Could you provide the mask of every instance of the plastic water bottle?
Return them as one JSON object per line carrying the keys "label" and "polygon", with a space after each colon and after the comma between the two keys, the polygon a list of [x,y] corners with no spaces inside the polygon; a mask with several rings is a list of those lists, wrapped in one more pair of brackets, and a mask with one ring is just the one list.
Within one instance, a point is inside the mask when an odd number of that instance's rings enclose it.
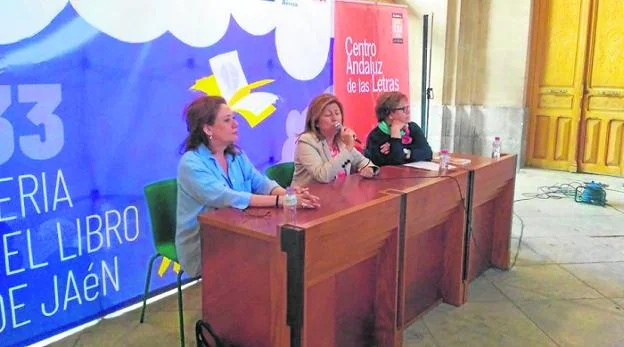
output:
{"label": "plastic water bottle", "polygon": [[500,159],[501,153],[501,142],[500,137],[495,137],[495,139],[492,145],[492,159]]}
{"label": "plastic water bottle", "polygon": [[448,169],[449,159],[449,154],[447,149],[443,149],[440,153],[439,169],[439,173],[442,174],[446,173]]}
{"label": "plastic water bottle", "polygon": [[283,203],[284,215],[284,224],[296,225],[297,201],[297,195],[292,187],[288,187],[285,194]]}

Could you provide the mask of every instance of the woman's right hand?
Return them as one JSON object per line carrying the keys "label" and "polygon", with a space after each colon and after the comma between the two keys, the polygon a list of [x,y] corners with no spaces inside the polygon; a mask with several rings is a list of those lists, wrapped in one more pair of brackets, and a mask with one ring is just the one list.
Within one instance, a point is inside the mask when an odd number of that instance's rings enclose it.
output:
{"label": "woman's right hand", "polygon": [[390,151],[390,144],[389,142],[385,142],[384,144],[379,147],[380,148],[380,152],[384,155],[388,155]]}
{"label": "woman's right hand", "polygon": [[401,129],[402,129],[408,124],[404,122],[395,118],[391,122],[390,127],[391,133],[391,137],[396,138],[400,138],[401,136]]}
{"label": "woman's right hand", "polygon": [[355,139],[355,134],[353,130],[349,128],[343,127],[340,134],[341,141],[349,148],[353,148]]}

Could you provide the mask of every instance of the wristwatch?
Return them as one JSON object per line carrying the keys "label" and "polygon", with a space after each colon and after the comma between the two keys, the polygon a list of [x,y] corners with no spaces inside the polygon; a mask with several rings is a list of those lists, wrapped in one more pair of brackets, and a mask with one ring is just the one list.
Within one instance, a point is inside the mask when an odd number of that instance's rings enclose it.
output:
{"label": "wristwatch", "polygon": [[404,148],[403,151],[405,155],[405,159],[409,159],[411,155],[411,150],[406,148]]}

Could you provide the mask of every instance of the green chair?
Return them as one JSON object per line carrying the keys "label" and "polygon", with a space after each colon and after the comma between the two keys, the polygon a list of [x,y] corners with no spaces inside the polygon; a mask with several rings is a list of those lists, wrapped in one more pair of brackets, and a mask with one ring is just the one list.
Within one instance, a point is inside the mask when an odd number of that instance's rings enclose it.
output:
{"label": "green chair", "polygon": [[[150,184],[144,187],[144,191],[151,221],[151,227],[156,253],[150,258],[140,319],[140,323],[144,323],[144,316],[146,307],[146,303],[149,293],[150,280],[154,261],[161,256],[168,258],[173,261],[177,262],[178,260],[175,244],[177,199],[177,179],[169,179]],[[177,278],[177,285],[179,316],[180,339],[181,347],[185,345],[183,314],[183,306],[181,286],[181,277],[184,272],[180,269]]]}
{"label": "green chair", "polygon": [[266,169],[265,174],[271,179],[277,182],[281,187],[286,188],[291,184],[293,178],[294,170],[294,162],[285,162],[278,164],[274,165]]}

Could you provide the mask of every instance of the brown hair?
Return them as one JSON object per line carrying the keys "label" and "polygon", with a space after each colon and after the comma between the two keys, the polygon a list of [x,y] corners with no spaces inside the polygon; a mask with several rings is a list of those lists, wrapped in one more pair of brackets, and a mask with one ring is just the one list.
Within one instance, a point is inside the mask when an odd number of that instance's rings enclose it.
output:
{"label": "brown hair", "polygon": [[400,104],[401,100],[407,100],[407,96],[400,92],[388,92],[380,94],[376,102],[375,111],[378,122],[384,121]]}
{"label": "brown hair", "polygon": [[[225,99],[219,96],[201,96],[190,103],[185,109],[184,113],[187,126],[188,135],[183,144],[181,152],[185,152],[197,149],[202,142],[206,147],[210,148],[210,139],[203,131],[204,125],[214,125],[218,112],[222,105],[227,105]],[[238,149],[232,144],[226,148],[225,152],[234,155],[238,154]]]}
{"label": "brown hair", "polygon": [[332,94],[324,93],[316,97],[310,102],[306,116],[305,127],[304,133],[308,133],[309,132],[315,134],[319,139],[323,137],[318,128],[318,120],[322,115],[325,108],[334,102],[339,108],[341,113],[341,123],[345,122],[344,121],[344,115],[343,106],[341,102]]}

